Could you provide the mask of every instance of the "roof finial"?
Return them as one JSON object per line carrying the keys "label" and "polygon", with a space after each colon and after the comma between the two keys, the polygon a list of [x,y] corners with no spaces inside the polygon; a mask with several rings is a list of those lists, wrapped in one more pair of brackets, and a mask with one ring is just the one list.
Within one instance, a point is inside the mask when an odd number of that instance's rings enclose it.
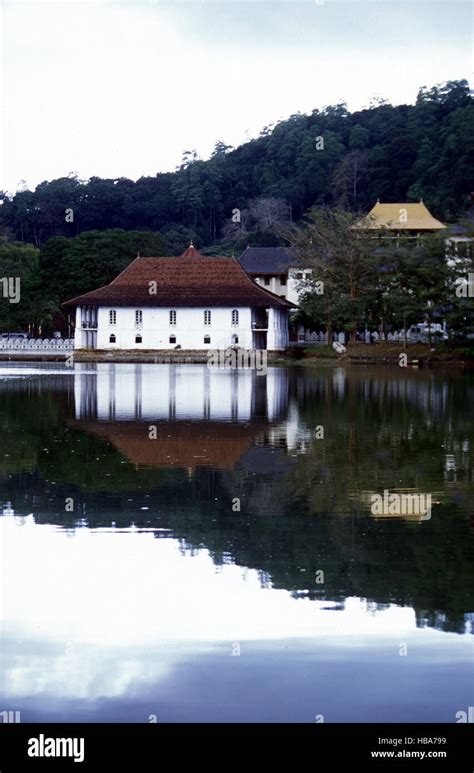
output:
{"label": "roof finial", "polygon": [[189,247],[192,248],[194,247],[193,242],[193,240],[191,239]]}
{"label": "roof finial", "polygon": [[420,204],[421,204],[425,203],[423,201],[423,199],[424,198],[420,197]]}
{"label": "roof finial", "polygon": [[380,204],[380,199],[378,196],[377,201],[377,202],[375,203]]}
{"label": "roof finial", "polygon": [[137,254],[137,258],[140,258],[141,256],[140,251],[138,251]]}

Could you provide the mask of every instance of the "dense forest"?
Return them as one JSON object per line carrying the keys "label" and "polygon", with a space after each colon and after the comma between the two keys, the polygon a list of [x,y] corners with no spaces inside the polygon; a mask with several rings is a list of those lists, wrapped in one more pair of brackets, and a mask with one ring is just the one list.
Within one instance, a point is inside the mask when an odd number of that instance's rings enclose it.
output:
{"label": "dense forest", "polygon": [[369,108],[351,114],[343,103],[301,114],[264,128],[259,137],[234,149],[219,140],[209,160],[200,160],[192,149],[184,152],[182,162],[175,172],[140,178],[135,182],[126,178],[81,180],[74,174],[38,185],[34,191],[24,189],[11,196],[4,193],[0,227],[3,238],[39,246],[54,236],[73,237],[85,231],[112,229],[159,232],[176,255],[192,237],[201,248],[236,250],[249,243],[271,243],[274,222],[285,220],[297,221],[314,205],[337,206],[353,211],[368,211],[376,201],[411,201],[423,198],[435,216],[446,222],[456,222],[464,213],[469,194],[474,188],[472,173],[474,166],[474,106],[466,80],[420,89],[415,105],[392,105],[380,99]]}

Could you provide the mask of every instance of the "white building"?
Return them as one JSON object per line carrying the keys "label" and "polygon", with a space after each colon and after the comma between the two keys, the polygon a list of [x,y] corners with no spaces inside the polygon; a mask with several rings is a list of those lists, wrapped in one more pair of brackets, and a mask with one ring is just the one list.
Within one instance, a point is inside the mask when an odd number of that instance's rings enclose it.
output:
{"label": "white building", "polygon": [[204,258],[192,245],[178,258],[137,258],[108,285],[66,302],[64,307],[76,310],[75,335],[75,349],[163,350],[180,348],[186,350],[224,349],[233,345],[246,349],[283,350],[288,344],[288,313],[292,307],[291,303],[254,283],[236,259],[223,257]]}
{"label": "white building", "polygon": [[239,262],[246,272],[254,279],[256,283],[275,294],[285,298],[294,306],[298,305],[303,283],[311,275],[311,268],[306,268],[292,255],[291,250],[281,247],[252,247],[248,246],[239,258]]}

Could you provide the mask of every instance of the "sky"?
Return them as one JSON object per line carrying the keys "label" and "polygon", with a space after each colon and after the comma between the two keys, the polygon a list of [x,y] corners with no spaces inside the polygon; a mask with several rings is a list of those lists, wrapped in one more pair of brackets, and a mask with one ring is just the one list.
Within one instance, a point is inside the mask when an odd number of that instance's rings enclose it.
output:
{"label": "sky", "polygon": [[91,176],[136,178],[176,169],[185,150],[195,149],[201,158],[208,158],[218,140],[235,147],[258,135],[264,127],[294,114],[345,101],[351,111],[368,106],[372,97],[384,97],[394,104],[414,103],[419,87],[472,76],[472,6],[468,0],[311,0],[285,2],[281,0],[192,0],[112,0],[106,3],[99,0],[1,0],[0,76],[1,101],[0,188],[12,193],[26,184],[31,189],[41,182],[74,173],[84,180]]}

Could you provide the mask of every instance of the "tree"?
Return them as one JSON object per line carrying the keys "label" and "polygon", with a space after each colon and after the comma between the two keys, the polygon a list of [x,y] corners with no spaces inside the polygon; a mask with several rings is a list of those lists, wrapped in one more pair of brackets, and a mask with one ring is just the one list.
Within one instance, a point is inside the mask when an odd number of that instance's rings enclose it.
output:
{"label": "tree", "polygon": [[358,186],[363,178],[367,176],[367,152],[360,150],[354,150],[345,155],[336,168],[333,176],[334,198],[338,205],[345,208],[356,209],[358,200]]}
{"label": "tree", "polygon": [[59,307],[44,290],[40,285],[38,276],[39,256],[39,250],[34,246],[14,242],[0,245],[0,277],[10,279],[18,283],[18,301],[11,302],[9,298],[4,296],[3,290],[0,285],[0,330],[7,332],[21,331],[35,333],[43,326],[51,325],[55,313],[59,312]]}
{"label": "tree", "polygon": [[[135,182],[124,177],[104,179],[95,176],[82,181],[74,174],[41,184],[32,192],[25,186],[13,196],[5,196],[0,212],[0,233],[12,228],[15,240],[41,245],[54,235],[70,237],[85,231],[121,228],[129,231],[147,229],[159,231],[171,222],[192,230],[198,235],[201,246],[215,245],[226,221],[234,209],[250,209],[252,201],[280,199],[291,209],[292,221],[298,221],[311,206],[343,206],[353,211],[370,209],[376,200],[405,201],[422,197],[436,216],[445,221],[454,221],[462,214],[466,195],[472,187],[470,172],[474,163],[474,107],[467,82],[461,80],[422,89],[415,105],[392,105],[379,101],[370,107],[350,114],[343,103],[306,114],[297,114],[264,129],[259,136],[234,149],[218,140],[208,161],[199,160],[196,150],[187,150],[175,172],[140,178]],[[65,210],[73,209],[73,218],[66,219]]]}
{"label": "tree", "polygon": [[47,241],[41,248],[39,258],[39,276],[42,296],[51,299],[60,309],[60,304],[79,295],[109,283],[139,254],[143,257],[165,256],[169,254],[169,248],[164,238],[159,234],[143,231],[135,232],[113,229],[114,230],[85,232],[73,238],[55,237]]}
{"label": "tree", "polygon": [[353,215],[341,210],[311,209],[303,223],[285,233],[294,252],[304,266],[312,268],[311,276],[304,288],[305,293],[302,307],[310,315],[318,314],[324,316],[326,329],[329,337],[335,321],[346,326],[349,332],[351,343],[356,341],[356,329],[366,322],[368,308],[377,296],[380,259],[377,253],[378,242],[372,235],[355,226],[357,220]]}

